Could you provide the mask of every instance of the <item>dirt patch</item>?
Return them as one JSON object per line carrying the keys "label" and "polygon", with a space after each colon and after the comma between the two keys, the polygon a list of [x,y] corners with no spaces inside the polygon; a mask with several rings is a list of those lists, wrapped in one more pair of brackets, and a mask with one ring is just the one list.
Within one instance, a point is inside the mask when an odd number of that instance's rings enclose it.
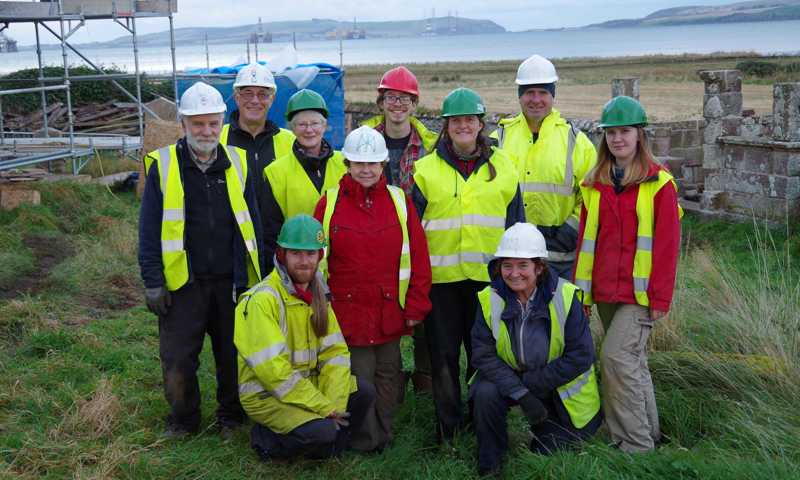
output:
{"label": "dirt patch", "polygon": [[31,250],[35,261],[35,265],[33,270],[17,278],[13,285],[5,287],[0,287],[0,300],[8,300],[27,294],[34,294],[42,290],[46,285],[49,275],[53,268],[74,254],[74,247],[63,237],[57,237],[31,234],[26,236],[23,241],[24,245]]}

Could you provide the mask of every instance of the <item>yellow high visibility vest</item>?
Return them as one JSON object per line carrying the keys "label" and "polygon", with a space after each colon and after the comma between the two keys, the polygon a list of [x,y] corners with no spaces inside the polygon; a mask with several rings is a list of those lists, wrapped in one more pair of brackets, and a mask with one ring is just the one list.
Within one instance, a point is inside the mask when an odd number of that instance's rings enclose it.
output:
{"label": "yellow high visibility vest", "polygon": [[[652,270],[652,253],[654,222],[654,198],[661,188],[668,184],[677,189],[672,174],[660,169],[657,180],[640,183],[636,202],[637,226],[637,235],[636,250],[634,258],[633,275],[634,295],[638,304],[647,307],[650,303],[647,291]],[[585,185],[581,187],[587,213],[582,244],[579,251],[576,265],[575,284],[583,290],[583,303],[590,306],[593,302],[592,295],[593,271],[596,243],[599,227],[599,216],[601,193],[590,185]],[[683,214],[682,208],[678,205],[679,219]]]}
{"label": "yellow high visibility vest", "polygon": [[490,160],[496,170],[497,176],[491,182],[488,164],[483,164],[465,181],[460,172],[434,152],[416,161],[414,179],[427,202],[422,222],[429,248],[433,283],[447,283],[470,279],[478,281],[489,281],[487,266],[497,248],[505,228],[507,209],[518,189],[517,174],[509,154],[495,148]]}
{"label": "yellow high visibility vest", "polygon": [[[574,425],[578,429],[582,428],[597,415],[601,406],[599,391],[594,364],[588,370],[566,384],[557,387],[558,394]],[[509,333],[506,325],[501,318],[505,305],[503,298],[491,287],[487,287],[477,294],[484,318],[494,337],[498,356],[515,370],[519,369],[512,348]],[[548,356],[548,363],[562,356],[565,346],[564,329],[577,287],[559,277],[557,288],[549,305],[550,327],[550,338]]]}
{"label": "yellow high visibility vest", "polygon": [[[402,233],[402,245],[400,255],[400,265],[398,274],[399,282],[399,293],[398,297],[401,307],[404,308],[406,296],[408,290],[411,272],[410,244],[407,223],[408,214],[404,191],[398,187],[387,185],[388,189],[396,210]],[[339,187],[330,188],[326,193],[326,207],[322,223],[326,239],[328,239],[328,246],[325,250],[325,258],[327,259],[331,247],[330,238],[330,221],[333,215],[338,197]]]}
{"label": "yellow high visibility vest", "polygon": [[[290,130],[280,128],[278,133],[272,137],[275,159],[279,158],[291,152],[293,143],[296,137]],[[224,145],[228,145],[228,137],[230,129],[230,124],[225,124],[222,129],[220,137],[220,143]],[[258,172],[259,176],[263,172]]]}
{"label": "yellow high visibility vest", "polygon": [[265,180],[269,183],[273,194],[286,220],[298,214],[313,215],[315,207],[324,192],[338,185],[341,178],[347,172],[341,152],[336,151],[327,161],[322,189],[318,192],[292,150],[288,154],[278,158],[264,169]]}
{"label": "yellow high visibility vest", "polygon": [[[438,134],[429,130],[421,121],[414,117],[410,117],[409,120],[411,125],[420,137],[423,146],[427,152],[431,152],[434,150],[436,142],[438,138]],[[361,125],[374,128],[383,123],[385,119],[384,115],[379,115],[372,117],[361,123]]]}
{"label": "yellow high visibility vest", "polygon": [[[540,226],[560,226],[566,223],[578,230],[582,202],[579,187],[583,179],[596,163],[596,152],[590,140],[582,133],[563,119],[558,111],[554,109],[542,122],[537,142],[533,144],[532,135],[525,118],[522,114],[501,120],[496,131],[490,135],[497,139],[500,148],[513,154],[516,159],[527,222]],[[560,252],[551,252],[550,260],[568,261],[575,257],[570,251],[568,258],[561,258],[564,254]]]}
{"label": "yellow high visibility vest", "polygon": [[[175,144],[162,148],[145,156],[145,163],[148,170],[151,163],[155,161],[157,166],[163,200],[162,207],[161,243],[163,270],[167,288],[170,292],[177,290],[187,283],[189,276],[188,259],[184,244],[185,216],[184,193]],[[248,253],[247,271],[248,275],[248,286],[254,285],[261,279],[255,230],[248,206],[244,197],[244,189],[248,172],[245,151],[239,148],[229,146],[223,149],[231,164],[225,173],[228,198],[238,227]]]}
{"label": "yellow high visibility vest", "polygon": [[357,390],[356,378],[350,374],[350,354],[332,308],[328,303],[328,328],[324,337],[317,337],[310,323],[313,312],[312,307],[289,293],[281,277],[282,273],[276,268],[261,282],[241,296],[235,312],[234,343],[237,349],[239,394],[242,406],[252,420],[266,426],[277,433],[286,433],[309,421],[325,417],[334,411],[345,413],[349,394]]}

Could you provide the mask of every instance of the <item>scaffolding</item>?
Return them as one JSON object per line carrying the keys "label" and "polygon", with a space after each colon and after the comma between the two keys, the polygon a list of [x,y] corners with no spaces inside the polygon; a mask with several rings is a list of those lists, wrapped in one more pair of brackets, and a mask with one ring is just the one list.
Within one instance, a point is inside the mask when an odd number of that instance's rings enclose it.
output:
{"label": "scaffolding", "polygon": [[[0,88],[0,171],[64,159],[72,159],[72,172],[77,175],[97,150],[116,150],[128,154],[141,151],[144,134],[144,111],[158,119],[159,117],[143,104],[136,21],[138,18],[168,17],[169,24],[172,70],[171,80],[177,100],[177,79],[173,14],[177,12],[177,0],[52,0],[48,1],[0,1],[0,33],[12,23],[33,23],[36,36],[36,51],[38,63],[38,87],[4,90]],[[105,134],[75,134],[71,93],[70,89],[73,82],[107,80],[137,105],[139,137]],[[108,74],[67,40],[85,25],[87,20],[112,20],[131,34],[134,62],[135,95],[116,80],[131,76]],[[2,103],[4,96],[40,92],[43,123],[43,138],[31,132],[6,132],[4,128]],[[63,137],[51,137],[48,123],[46,95],[47,91],[65,91],[68,130]],[[44,77],[40,33],[40,28],[50,32],[60,43],[64,72],[63,77]],[[69,77],[68,51],[71,51],[99,74]],[[45,22],[58,22],[57,31]],[[46,84],[54,81],[61,82],[55,86]]]}

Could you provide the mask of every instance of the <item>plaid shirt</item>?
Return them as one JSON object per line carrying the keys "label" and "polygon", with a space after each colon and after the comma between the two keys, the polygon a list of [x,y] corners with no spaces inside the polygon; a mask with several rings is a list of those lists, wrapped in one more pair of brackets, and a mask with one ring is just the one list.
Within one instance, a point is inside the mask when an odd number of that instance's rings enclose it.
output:
{"label": "plaid shirt", "polygon": [[[404,190],[406,194],[411,195],[414,183],[413,175],[414,171],[413,163],[427,153],[422,143],[421,138],[416,129],[412,127],[410,137],[405,149],[397,161],[390,160],[385,172],[387,179],[387,183],[398,186]],[[375,127],[375,130],[383,134],[385,130],[385,124],[381,123]]]}

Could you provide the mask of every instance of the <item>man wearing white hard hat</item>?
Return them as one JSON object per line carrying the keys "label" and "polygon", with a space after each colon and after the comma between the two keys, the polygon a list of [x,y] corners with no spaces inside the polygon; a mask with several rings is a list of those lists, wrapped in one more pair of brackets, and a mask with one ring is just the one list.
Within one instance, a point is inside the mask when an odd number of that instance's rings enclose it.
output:
{"label": "man wearing white hard hat", "polygon": [[576,295],[578,288],[557,275],[544,261],[549,257],[544,235],[530,223],[516,223],[504,233],[493,259],[488,266],[492,283],[478,294],[479,305],[472,331],[472,363],[477,372],[471,382],[469,395],[474,404],[474,426],[478,442],[478,470],[481,475],[496,474],[501,468],[504,455],[508,451],[507,415],[510,405],[520,406],[533,434],[530,448],[533,452],[546,455],[571,446],[595,433],[602,422],[600,398],[594,366],[595,352],[588,320]]}
{"label": "man wearing white hard hat", "polygon": [[245,150],[220,144],[225,104],[219,91],[200,81],[185,91],[180,100],[179,112],[185,136],[176,143],[150,153],[145,158],[146,181],[140,213],[139,232],[139,260],[148,310],[158,315],[160,352],[165,394],[170,410],[166,420],[165,436],[175,438],[198,432],[201,424],[200,391],[197,375],[200,354],[206,333],[210,335],[216,366],[218,408],[216,412],[217,427],[226,438],[246,418],[238,398],[237,355],[233,342],[234,312],[238,295],[260,280],[263,264],[258,252],[261,241],[260,221],[253,182],[254,172],[249,171]]}
{"label": "man wearing white hard hat", "polygon": [[570,278],[574,260],[582,201],[579,186],[585,175],[596,163],[595,149],[588,137],[564,119],[554,105],[558,76],[555,68],[549,60],[539,55],[532,55],[519,66],[515,82],[518,87],[518,95],[521,112],[517,116],[501,120],[492,136],[498,140],[499,147],[515,155],[518,160],[519,180],[524,202],[527,221],[536,224],[545,237],[549,254],[548,263],[564,278]]}
{"label": "man wearing white hard hat", "polygon": [[[234,84],[234,99],[238,110],[231,112],[229,123],[224,125],[221,136],[221,143],[246,149],[250,170],[257,173],[253,178],[257,196],[261,203],[265,190],[263,169],[274,160],[291,152],[295,136],[293,132],[279,127],[266,117],[277,93],[277,84],[269,68],[258,63],[251,63],[240,69]],[[266,259],[265,263],[271,270],[271,259]],[[270,273],[265,270],[264,275]]]}
{"label": "man wearing white hard hat", "polygon": [[389,155],[383,135],[370,127],[363,126],[354,130],[347,136],[342,150],[347,170],[336,187],[329,189],[316,206],[315,217],[321,222],[328,241],[326,256],[333,308],[350,351],[352,373],[374,385],[377,393],[374,409],[370,409],[364,422],[354,433],[352,440],[353,448],[364,451],[382,449],[391,442],[393,417],[398,405],[398,389],[402,387],[400,339],[423,321],[430,309],[431,267],[424,231],[411,201],[402,188],[386,184],[385,168]]}

